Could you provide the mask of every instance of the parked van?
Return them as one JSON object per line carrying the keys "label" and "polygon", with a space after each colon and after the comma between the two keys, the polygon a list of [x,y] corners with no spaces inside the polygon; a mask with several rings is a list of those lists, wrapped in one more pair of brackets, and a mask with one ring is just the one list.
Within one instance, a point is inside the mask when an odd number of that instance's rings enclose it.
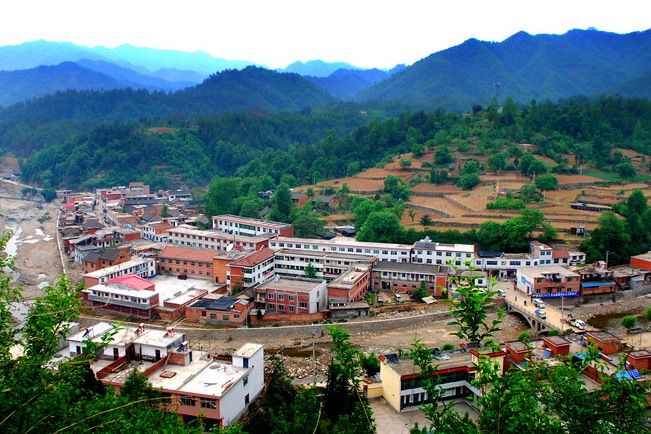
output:
{"label": "parked van", "polygon": [[533,302],[534,306],[540,309],[544,309],[545,308],[545,304],[541,299],[535,298],[534,297]]}
{"label": "parked van", "polygon": [[535,313],[538,317],[542,319],[546,319],[546,312],[541,309],[537,309],[536,308]]}

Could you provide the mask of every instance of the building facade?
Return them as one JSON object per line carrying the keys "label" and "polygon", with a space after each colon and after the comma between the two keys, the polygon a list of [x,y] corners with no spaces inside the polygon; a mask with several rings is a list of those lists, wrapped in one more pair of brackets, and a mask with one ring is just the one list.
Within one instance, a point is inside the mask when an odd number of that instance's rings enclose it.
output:
{"label": "building facade", "polygon": [[243,250],[254,251],[268,246],[269,242],[269,237],[261,236],[243,236],[230,234],[220,231],[207,231],[199,230],[187,225],[181,225],[167,230],[168,238],[168,243],[182,247],[221,251],[226,251],[229,247]]}
{"label": "building facade", "polygon": [[309,314],[316,313],[327,308],[327,294],[328,292],[325,281],[314,279],[300,278],[280,278],[277,276],[259,285],[255,291],[256,295],[255,299],[257,309],[264,309],[267,313],[282,314]]}
{"label": "building facade", "polygon": [[558,266],[547,266],[541,267],[518,268],[517,273],[516,284],[517,288],[534,297],[545,298],[550,298],[571,297],[580,295],[580,275],[568,269]]}
{"label": "building facade", "polygon": [[451,268],[447,266],[437,265],[395,263],[380,261],[375,264],[373,268],[372,279],[372,287],[375,292],[386,291],[409,293],[418,288],[424,282],[429,293],[436,297],[442,297],[447,287],[448,278]]}
{"label": "building facade", "polygon": [[156,260],[152,258],[138,257],[120,264],[95,271],[84,275],[84,284],[87,288],[100,283],[104,283],[112,279],[130,274],[135,274],[143,278],[150,278],[156,276]]}
{"label": "building facade", "polygon": [[232,215],[219,215],[212,218],[213,225],[213,229],[232,234],[244,236],[255,236],[264,235],[285,236],[292,237],[294,233],[292,224],[257,219]]}

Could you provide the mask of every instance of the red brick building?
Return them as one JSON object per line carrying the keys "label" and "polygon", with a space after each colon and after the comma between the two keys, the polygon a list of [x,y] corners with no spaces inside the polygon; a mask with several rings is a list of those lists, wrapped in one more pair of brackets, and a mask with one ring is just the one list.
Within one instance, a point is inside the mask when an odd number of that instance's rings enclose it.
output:
{"label": "red brick building", "polygon": [[254,286],[270,278],[274,273],[274,257],[275,251],[269,248],[265,247],[239,258],[232,262],[226,264],[226,278],[227,290],[230,294],[237,286],[241,290]]}
{"label": "red brick building", "polygon": [[196,301],[185,308],[186,318],[190,320],[212,324],[241,326],[246,325],[248,316],[254,304],[247,300],[234,297],[221,297],[217,298],[208,296]]}
{"label": "red brick building", "polygon": [[603,331],[588,331],[586,334],[586,338],[589,343],[595,345],[603,354],[607,355],[617,353],[621,351],[621,340],[615,336],[607,332]]}
{"label": "red brick building", "polygon": [[299,278],[274,278],[260,284],[256,289],[256,308],[262,309],[271,314],[312,314],[326,309],[327,305],[327,289],[325,281],[315,279]]}
{"label": "red brick building", "polygon": [[157,261],[157,267],[158,273],[164,272],[175,276],[184,275],[194,278],[213,280],[213,258],[217,252],[210,250],[187,248],[167,245],[158,256]]}
{"label": "red brick building", "polygon": [[88,273],[102,269],[111,266],[120,264],[130,260],[129,247],[127,246],[117,248],[105,249],[97,251],[92,251],[83,258],[82,267],[84,273]]}
{"label": "red brick building", "polygon": [[366,294],[370,286],[371,280],[371,265],[366,265],[358,264],[353,267],[338,277],[327,284],[328,298],[328,306],[338,306],[357,301],[362,300]]}
{"label": "red brick building", "polygon": [[643,254],[632,256],[630,260],[630,265],[644,270],[651,271],[651,251]]}
{"label": "red brick building", "polygon": [[374,291],[385,291],[409,293],[420,287],[421,283],[424,282],[429,293],[437,297],[443,297],[443,291],[447,286],[447,282],[450,271],[450,267],[442,265],[390,262],[384,261],[379,261],[374,265],[372,273],[372,286]]}

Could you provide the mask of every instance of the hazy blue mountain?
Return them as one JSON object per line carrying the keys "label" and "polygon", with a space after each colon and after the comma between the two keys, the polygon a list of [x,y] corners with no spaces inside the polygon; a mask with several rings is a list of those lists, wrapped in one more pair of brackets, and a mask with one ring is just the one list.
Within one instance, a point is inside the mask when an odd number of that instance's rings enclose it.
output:
{"label": "hazy blue mountain", "polygon": [[72,62],[65,62],[55,66],[41,66],[31,69],[12,71],[0,71],[0,105],[5,106],[20,101],[70,89],[80,90],[115,89],[128,86],[129,84],[102,73],[85,68]]}
{"label": "hazy blue mountain", "polygon": [[123,83],[130,83],[135,87],[153,90],[163,90],[168,91],[177,90],[195,85],[197,82],[187,81],[171,81],[156,77],[139,73],[133,70],[108,62],[100,60],[81,59],[74,62],[82,67],[105,74]]}
{"label": "hazy blue mountain", "polygon": [[487,42],[470,39],[457,46],[432,54],[366,90],[360,92],[358,99],[393,100],[426,108],[443,107],[456,110],[467,110],[474,104],[488,105],[496,93],[495,83],[501,83],[499,91],[501,97],[510,96],[520,102],[527,102],[532,99],[545,100],[555,100],[576,95],[591,95],[608,93],[628,82],[627,93],[649,93],[642,86],[645,81],[635,81],[651,70],[651,30],[621,35],[593,30],[572,30],[563,35],[530,35],[522,31],[499,43]]}
{"label": "hazy blue mountain", "polygon": [[281,73],[258,67],[250,66],[242,70],[228,70],[212,75],[201,84],[178,92],[173,96],[183,101],[187,101],[188,107],[204,107],[211,111],[263,111],[294,110],[325,105],[333,100],[330,96],[299,75],[290,73]]}
{"label": "hazy blue mountain", "polygon": [[[36,68],[51,73],[62,68],[64,77],[71,76],[70,69],[79,71],[77,75],[88,74],[99,78],[83,89],[114,89],[107,91],[85,90],[72,90],[48,95],[23,103],[0,109],[0,124],[4,121],[50,122],[68,120],[88,122],[125,121],[139,119],[144,117],[157,118],[176,115],[187,116],[217,112],[274,112],[284,110],[297,110],[325,105],[334,101],[332,97],[297,74],[281,73],[257,67],[248,67],[243,70],[228,70],[212,75],[201,84],[172,93],[140,91],[134,86],[124,90],[124,84],[106,75],[91,71],[73,63],[68,63],[55,67],[42,67]],[[50,89],[48,93],[64,89],[80,89],[79,82],[70,80],[55,89]],[[39,75],[35,81],[48,79]]]}
{"label": "hazy blue mountain", "polygon": [[199,73],[195,71],[183,70],[176,69],[172,68],[162,68],[152,72],[148,74],[150,75],[167,81],[178,82],[189,82],[195,84],[200,83],[207,78],[209,74]]}
{"label": "hazy blue mountain", "polygon": [[374,84],[379,82],[385,79],[389,76],[388,72],[377,69],[358,70],[356,69],[339,69],[331,74],[327,77],[312,77],[308,76],[304,77],[321,89],[340,99],[349,100],[354,98],[360,91],[368,88]]}
{"label": "hazy blue mountain", "polygon": [[[186,52],[136,47],[131,45],[122,45],[115,48],[81,46],[66,42],[53,42],[42,40],[38,40],[17,45],[0,47],[0,70],[12,70],[27,69],[42,65],[54,65],[67,61],[76,61],[80,59],[101,60],[118,64],[141,73],[163,69],[176,69],[184,71],[193,71],[204,76],[226,69],[240,69],[252,64],[253,62],[216,58],[204,52]],[[179,81],[192,81],[186,77]]]}
{"label": "hazy blue mountain", "polygon": [[285,72],[296,73],[303,76],[320,77],[326,77],[340,69],[360,69],[345,62],[327,62],[320,60],[311,60],[304,63],[300,61],[294,62],[283,69],[279,69],[278,72]]}
{"label": "hazy blue mountain", "polygon": [[115,48],[97,47],[93,48],[94,52],[102,56],[113,60],[127,62],[134,65],[138,65],[153,71],[160,69],[174,69],[194,71],[200,73],[209,74],[227,69],[240,69],[253,64],[252,62],[236,60],[228,60],[220,58],[216,58],[202,51],[190,52],[186,52],[171,50],[160,50],[129,45],[129,43]]}

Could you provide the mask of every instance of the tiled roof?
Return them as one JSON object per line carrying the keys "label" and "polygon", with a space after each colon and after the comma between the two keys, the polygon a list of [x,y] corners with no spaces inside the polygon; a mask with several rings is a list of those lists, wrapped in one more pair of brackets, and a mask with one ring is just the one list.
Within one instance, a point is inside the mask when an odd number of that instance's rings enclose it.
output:
{"label": "tiled roof", "polygon": [[138,276],[134,274],[130,274],[124,276],[118,277],[108,280],[105,284],[115,283],[119,283],[129,287],[135,290],[139,290],[152,289],[156,285],[152,282]]}
{"label": "tiled roof", "polygon": [[569,258],[569,251],[566,249],[554,249],[552,253],[552,257],[553,259],[562,258]]}
{"label": "tiled roof", "polygon": [[167,245],[159,255],[159,258],[167,258],[185,260],[207,262],[212,262],[212,260],[217,254],[216,250],[211,250],[188,248]]}
{"label": "tiled roof", "polygon": [[232,265],[247,266],[254,266],[263,262],[273,257],[275,252],[273,249],[267,248],[265,247],[239,259],[233,262]]}

